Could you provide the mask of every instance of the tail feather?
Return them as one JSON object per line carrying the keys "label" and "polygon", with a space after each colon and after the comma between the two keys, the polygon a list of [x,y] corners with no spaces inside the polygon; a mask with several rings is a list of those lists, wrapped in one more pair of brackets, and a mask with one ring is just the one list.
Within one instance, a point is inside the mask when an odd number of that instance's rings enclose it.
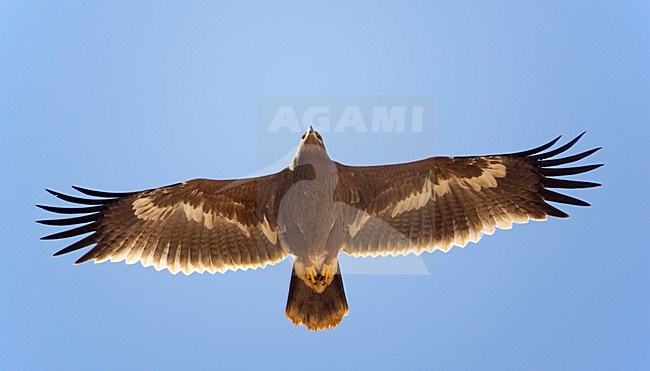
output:
{"label": "tail feather", "polygon": [[285,314],[296,326],[301,325],[305,325],[308,329],[316,331],[335,327],[340,324],[342,318],[348,314],[348,307],[339,266],[331,284],[320,294],[317,293],[308,286],[296,275],[294,266],[292,273],[287,304]]}

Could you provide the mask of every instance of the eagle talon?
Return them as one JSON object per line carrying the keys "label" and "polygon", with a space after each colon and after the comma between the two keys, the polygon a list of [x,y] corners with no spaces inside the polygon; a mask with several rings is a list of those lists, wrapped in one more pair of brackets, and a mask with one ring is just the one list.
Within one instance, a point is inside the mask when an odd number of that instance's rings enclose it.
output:
{"label": "eagle talon", "polygon": [[323,264],[321,268],[321,275],[323,279],[325,285],[329,285],[332,282],[334,274],[335,274],[334,269],[335,269],[334,264]]}
{"label": "eagle talon", "polygon": [[313,284],[316,284],[317,280],[317,275],[318,277],[317,271],[314,265],[310,265],[312,266],[306,267],[306,276],[309,281]]}

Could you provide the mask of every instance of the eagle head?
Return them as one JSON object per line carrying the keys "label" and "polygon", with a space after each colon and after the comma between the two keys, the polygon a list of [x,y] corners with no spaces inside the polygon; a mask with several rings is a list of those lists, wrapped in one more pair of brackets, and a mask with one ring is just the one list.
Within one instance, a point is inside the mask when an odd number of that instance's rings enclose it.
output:
{"label": "eagle head", "polygon": [[328,154],[324,145],[321,135],[310,126],[308,130],[303,134],[295,156],[292,162],[289,166],[289,169],[294,170],[297,166],[309,164],[320,167],[332,167],[333,163]]}
{"label": "eagle head", "polygon": [[301,147],[309,147],[314,146],[318,148],[311,148],[311,150],[324,150],[324,144],[321,135],[310,126],[308,130],[302,135],[301,142]]}

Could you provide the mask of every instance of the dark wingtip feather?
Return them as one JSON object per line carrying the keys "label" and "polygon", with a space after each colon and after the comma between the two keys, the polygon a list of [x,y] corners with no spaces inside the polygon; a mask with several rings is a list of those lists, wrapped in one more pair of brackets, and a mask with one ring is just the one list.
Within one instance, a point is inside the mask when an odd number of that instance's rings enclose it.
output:
{"label": "dark wingtip feather", "polygon": [[96,221],[99,216],[99,212],[94,214],[86,215],[78,217],[69,218],[57,219],[37,220],[36,222],[41,224],[55,226],[65,226],[77,224],[81,224],[89,222]]}
{"label": "dark wingtip feather", "polygon": [[95,259],[97,256],[97,252],[93,249],[91,249],[88,251],[82,256],[76,260],[73,264],[75,265],[79,265],[91,260]]}
{"label": "dark wingtip feather", "polygon": [[102,210],[103,206],[83,207],[59,207],[43,205],[35,205],[38,207],[49,212],[57,213],[62,214],[80,214],[98,212]]}
{"label": "dark wingtip feather", "polygon": [[541,167],[549,167],[566,164],[578,161],[589,156],[594,153],[602,149],[602,147],[598,147],[575,155],[562,158],[547,160],[540,160],[536,161],[536,164]]}
{"label": "dark wingtip feather", "polygon": [[551,205],[544,203],[544,206],[546,214],[550,216],[561,218],[568,218],[569,216],[568,214],[563,211],[556,208]]}
{"label": "dark wingtip feather", "polygon": [[60,250],[53,254],[53,256],[58,256],[74,251],[78,250],[98,242],[95,240],[96,234],[92,234],[70,245],[65,248]]}
{"label": "dark wingtip feather", "polygon": [[91,232],[95,231],[98,226],[99,222],[93,222],[88,224],[75,228],[41,237],[41,240],[49,240],[67,238],[72,237]]}
{"label": "dark wingtip feather", "polygon": [[506,154],[509,156],[525,157],[528,156],[538,153],[547,149],[553,146],[562,136],[562,134],[551,141],[545,144],[535,148],[528,150],[514,153]]}
{"label": "dark wingtip feather", "polygon": [[73,186],[71,187],[83,194],[96,197],[111,198],[118,198],[126,196],[133,194],[133,192],[109,192],[93,190],[85,188],[78,186]]}
{"label": "dark wingtip feather", "polygon": [[73,203],[91,205],[102,205],[111,200],[102,199],[90,199],[82,198],[71,196],[55,191],[48,189],[46,189],[47,192],[62,200]]}
{"label": "dark wingtip feather", "polygon": [[577,206],[591,206],[590,204],[582,200],[569,196],[548,190],[549,189],[544,189],[542,193],[543,193],[544,199],[547,201],[569,204]]}
{"label": "dark wingtip feather", "polygon": [[602,164],[593,164],[595,165],[590,165],[574,167],[560,168],[540,168],[540,173],[546,176],[553,176],[574,175],[579,174],[594,170],[604,165]]}
{"label": "dark wingtip feather", "polygon": [[532,156],[528,157],[535,160],[538,160],[548,158],[564,152],[566,151],[575,145],[582,137],[586,132],[586,131],[579,135],[575,138],[564,145],[554,150],[544,153],[539,154]]}
{"label": "dark wingtip feather", "polygon": [[542,183],[545,187],[550,188],[565,188],[569,189],[584,188],[591,188],[601,186],[600,183],[581,181],[568,180],[551,178],[542,178]]}

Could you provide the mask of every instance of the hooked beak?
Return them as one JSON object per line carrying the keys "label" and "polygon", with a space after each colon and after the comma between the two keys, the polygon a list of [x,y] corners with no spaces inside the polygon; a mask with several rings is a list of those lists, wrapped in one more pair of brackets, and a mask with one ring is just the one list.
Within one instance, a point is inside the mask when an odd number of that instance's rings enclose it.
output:
{"label": "hooked beak", "polygon": [[323,144],[322,139],[321,139],[319,134],[314,130],[312,126],[311,125],[308,131],[307,130],[306,136],[304,139],[304,143],[307,144],[313,144],[321,146],[323,146]]}

